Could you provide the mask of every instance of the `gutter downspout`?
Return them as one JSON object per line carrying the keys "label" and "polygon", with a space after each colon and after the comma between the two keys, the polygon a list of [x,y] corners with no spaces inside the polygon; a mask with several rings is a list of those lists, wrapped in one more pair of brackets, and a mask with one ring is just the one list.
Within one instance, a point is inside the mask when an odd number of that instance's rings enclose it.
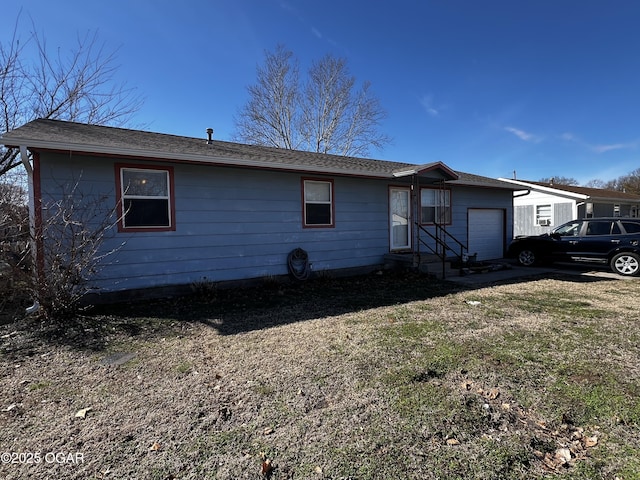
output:
{"label": "gutter downspout", "polygon": [[[38,268],[38,259],[36,233],[35,196],[33,167],[29,160],[28,152],[26,146],[22,145],[19,148],[21,161],[27,173],[28,185],[28,203],[29,219],[30,241],[30,246],[34,278],[38,279],[39,275]],[[36,297],[34,301],[33,305],[27,308],[25,313],[28,315],[35,313],[40,309],[40,305]]]}
{"label": "gutter downspout", "polygon": [[528,189],[530,190],[527,190],[523,193],[519,194],[515,194],[514,193],[513,198],[518,198],[526,196],[531,194],[532,190]]}

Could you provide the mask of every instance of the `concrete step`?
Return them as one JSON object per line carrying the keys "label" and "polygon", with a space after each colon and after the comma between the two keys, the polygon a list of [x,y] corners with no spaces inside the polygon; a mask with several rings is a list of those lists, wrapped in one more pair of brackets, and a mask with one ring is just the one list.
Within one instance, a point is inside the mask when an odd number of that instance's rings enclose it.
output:
{"label": "concrete step", "polygon": [[[419,272],[435,276],[442,279],[443,273],[443,266],[442,259],[436,255],[432,254],[415,254],[408,252],[406,253],[390,253],[384,256],[386,268],[416,268]],[[451,269],[451,259],[447,259],[444,264],[444,274],[445,278],[453,274],[459,275],[459,269]]]}

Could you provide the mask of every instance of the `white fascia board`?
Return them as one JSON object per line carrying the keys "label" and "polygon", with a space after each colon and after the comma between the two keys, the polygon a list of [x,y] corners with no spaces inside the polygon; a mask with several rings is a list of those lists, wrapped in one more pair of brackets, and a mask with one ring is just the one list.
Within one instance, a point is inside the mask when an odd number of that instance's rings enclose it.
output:
{"label": "white fascia board", "polygon": [[507,182],[524,187],[526,189],[531,190],[535,190],[546,193],[552,195],[558,196],[562,196],[579,200],[586,200],[591,198],[587,195],[570,192],[560,189],[551,187],[547,187],[520,181],[511,179],[502,178],[498,178],[498,180]]}
{"label": "white fascia board", "polygon": [[71,144],[37,140],[21,140],[17,142],[9,142],[25,145],[29,148],[43,148],[49,150],[130,157],[155,159],[171,161],[179,163],[184,162],[205,164],[222,166],[262,168],[275,170],[296,171],[375,178],[394,178],[390,173],[347,169],[332,168],[310,165],[291,164],[223,157],[217,157],[194,154],[176,153],[161,151],[156,151],[118,147],[105,147],[93,145]]}
{"label": "white fascia board", "polygon": [[400,171],[394,171],[392,175],[394,178],[398,178],[405,177],[417,174],[417,169],[413,168],[415,169],[411,169]]}

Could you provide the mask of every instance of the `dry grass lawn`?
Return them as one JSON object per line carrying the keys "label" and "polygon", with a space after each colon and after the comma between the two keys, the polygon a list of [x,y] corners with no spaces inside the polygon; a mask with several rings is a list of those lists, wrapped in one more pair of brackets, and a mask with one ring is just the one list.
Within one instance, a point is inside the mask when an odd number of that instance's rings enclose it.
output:
{"label": "dry grass lawn", "polygon": [[203,284],[191,298],[108,307],[65,322],[21,320],[0,327],[0,444],[3,452],[0,479],[382,479],[640,479],[640,337],[637,326],[640,316],[640,282],[633,280],[602,280],[560,276],[471,289],[408,274],[386,274],[348,279],[324,279],[298,285],[279,285],[266,281],[263,287],[225,292]]}

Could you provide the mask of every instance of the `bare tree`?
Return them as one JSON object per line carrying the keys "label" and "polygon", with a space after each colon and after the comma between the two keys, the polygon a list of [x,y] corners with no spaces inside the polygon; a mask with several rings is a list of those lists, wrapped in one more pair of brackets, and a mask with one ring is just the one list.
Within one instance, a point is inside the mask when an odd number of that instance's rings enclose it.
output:
{"label": "bare tree", "polygon": [[26,204],[26,199],[27,195],[25,189],[17,179],[9,178],[16,175],[8,174],[0,180],[0,262],[5,262],[16,268],[24,259],[25,261],[29,237],[28,208]]}
{"label": "bare tree", "polygon": [[592,179],[585,183],[584,186],[590,188],[602,189],[606,189],[607,187],[607,182],[605,182],[599,179]]}
{"label": "bare tree", "polygon": [[236,119],[237,138],[252,144],[289,149],[297,149],[299,144],[295,127],[299,99],[298,86],[298,65],[293,59],[293,54],[279,44],[274,53],[265,52],[265,65],[257,68],[257,84],[248,87],[250,99],[240,112]]}
{"label": "bare tree", "polygon": [[579,182],[574,178],[570,177],[558,176],[556,177],[546,177],[539,180],[539,182],[557,185],[578,186]]}
{"label": "bare tree", "polygon": [[616,189],[627,193],[640,194],[640,168],[633,171],[626,175],[619,177],[615,182]]}
{"label": "bare tree", "polygon": [[[76,46],[68,51],[57,49],[54,53],[48,48],[43,34],[34,33],[24,42],[17,36],[19,17],[15,23],[11,39],[5,44],[0,44],[0,132],[4,133],[37,118],[60,119],[97,124],[122,125],[128,122],[142,105],[142,99],[123,83],[115,83],[115,53],[105,50],[104,45],[100,44],[96,33],[89,33],[78,37]],[[0,147],[0,176],[19,164],[17,150]],[[31,63],[28,58],[36,58]]]}
{"label": "bare tree", "polygon": [[348,156],[366,156],[371,148],[380,149],[390,141],[389,137],[379,132],[379,127],[386,114],[377,98],[372,94],[370,82],[364,82],[361,88],[356,89],[356,80],[349,72],[345,59],[326,55],[310,67],[304,87],[300,86],[298,75],[298,64],[293,57],[293,53],[279,45],[273,53],[265,52],[265,67],[258,67],[258,83],[247,88],[251,99],[240,111],[236,123],[236,139],[254,144],[290,148],[299,148],[315,152],[330,153]]}

